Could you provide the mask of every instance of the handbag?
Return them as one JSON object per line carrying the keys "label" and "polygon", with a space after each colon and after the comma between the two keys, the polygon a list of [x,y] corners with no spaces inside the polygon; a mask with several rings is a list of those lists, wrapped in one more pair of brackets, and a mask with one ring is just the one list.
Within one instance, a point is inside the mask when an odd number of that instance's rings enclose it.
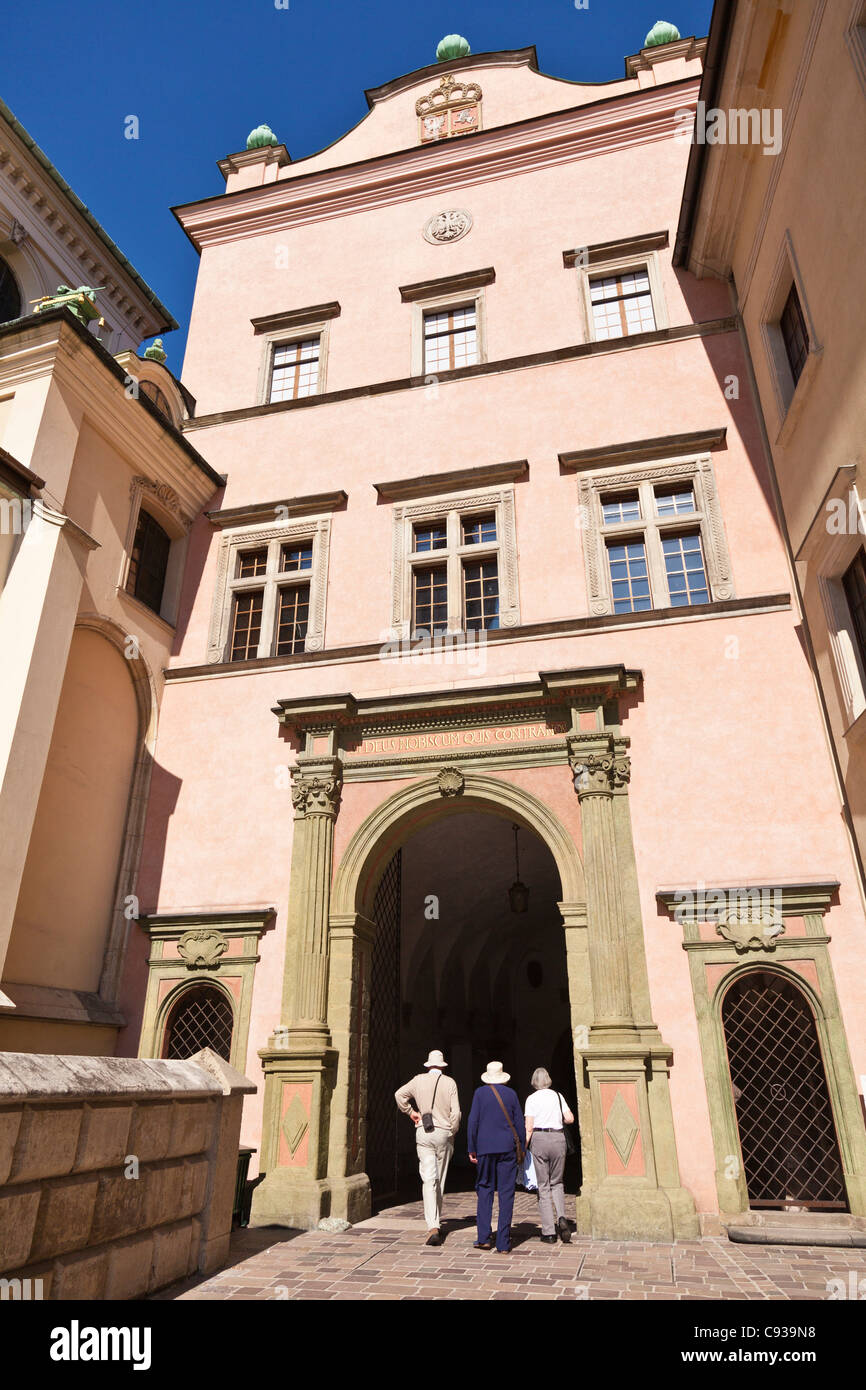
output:
{"label": "handbag", "polygon": [[566,1145],[566,1154],[573,1154],[575,1151],[575,1143],[571,1133],[571,1130],[564,1120],[564,1114],[562,1106],[562,1100],[560,1095],[557,1091],[557,1097],[559,1104],[563,1125],[563,1129]]}
{"label": "handbag", "polygon": [[443,1074],[440,1072],[434,1085],[434,1091],[431,1100],[431,1107],[428,1112],[424,1112],[421,1116],[421,1121],[424,1131],[430,1133],[436,1128],[433,1119],[433,1107],[435,1103],[435,1098],[439,1083]]}
{"label": "handbag", "polygon": [[500,1095],[494,1086],[489,1086],[496,1098],[514,1138],[516,1153],[516,1159],[518,1167],[522,1165],[525,1155],[525,1151]]}

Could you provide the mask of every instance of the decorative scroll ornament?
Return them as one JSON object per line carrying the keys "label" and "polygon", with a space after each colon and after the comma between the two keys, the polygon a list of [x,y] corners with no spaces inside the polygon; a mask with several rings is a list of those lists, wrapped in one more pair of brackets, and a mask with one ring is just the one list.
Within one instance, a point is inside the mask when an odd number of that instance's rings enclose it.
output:
{"label": "decorative scroll ornament", "polygon": [[784,932],[784,923],[779,914],[772,909],[757,905],[747,906],[727,910],[716,926],[717,934],[734,945],[738,954],[743,954],[750,950],[774,951],[776,944],[776,938]]}
{"label": "decorative scroll ornament", "polygon": [[429,143],[473,132],[481,129],[481,112],[482,92],[478,83],[464,83],[456,80],[451,74],[447,74],[439,86],[426,96],[418,99],[416,109],[419,125],[419,138],[421,143]]}
{"label": "decorative scroll ornament", "polygon": [[155,483],[142,475],[135,475],[132,480],[130,486],[130,494],[134,499],[137,489],[147,493],[155,498],[169,511],[174,515],[187,530],[191,527],[193,519],[183,511],[180,498],[176,491],[169,485]]}
{"label": "decorative scroll ornament", "polygon": [[423,228],[424,239],[431,244],[449,244],[463,238],[471,230],[473,223],[472,214],[460,209],[449,209],[442,211],[430,218]]}
{"label": "decorative scroll ornament", "polygon": [[610,795],[615,788],[625,785],[630,781],[631,761],[626,755],[600,754],[587,754],[573,753],[570,758],[574,782],[574,788],[580,799],[588,795]]}
{"label": "decorative scroll ornament", "polygon": [[178,942],[178,953],[190,969],[214,969],[219,965],[220,959],[228,948],[228,940],[220,931],[207,928],[200,928],[190,930],[182,934]]}
{"label": "decorative scroll ornament", "polygon": [[292,800],[295,810],[301,817],[312,815],[328,815],[335,816],[339,807],[341,795],[341,780],[336,777],[304,777],[293,770]]}
{"label": "decorative scroll ornament", "polygon": [[445,768],[440,771],[437,778],[439,791],[442,796],[447,798],[456,797],[462,795],[465,787],[465,780],[462,774],[456,768]]}

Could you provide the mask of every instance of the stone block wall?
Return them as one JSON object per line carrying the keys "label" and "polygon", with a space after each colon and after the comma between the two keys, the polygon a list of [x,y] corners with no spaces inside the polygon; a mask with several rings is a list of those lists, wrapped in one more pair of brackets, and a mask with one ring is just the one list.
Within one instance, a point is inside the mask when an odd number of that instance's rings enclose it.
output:
{"label": "stone block wall", "polygon": [[194,1272],[210,1273],[225,1261],[229,1244],[243,1097],[256,1086],[207,1049],[186,1062],[0,1052],[0,1280],[30,1280],[30,1296],[65,1300],[128,1299],[146,1294]]}

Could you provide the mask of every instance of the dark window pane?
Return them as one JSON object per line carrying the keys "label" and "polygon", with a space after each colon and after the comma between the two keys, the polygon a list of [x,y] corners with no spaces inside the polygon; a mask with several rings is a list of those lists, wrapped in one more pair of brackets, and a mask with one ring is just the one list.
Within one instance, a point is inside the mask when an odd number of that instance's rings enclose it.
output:
{"label": "dark window pane", "polygon": [[256,577],[265,574],[267,566],[267,547],[240,553],[238,557],[237,574],[238,578]]}
{"label": "dark window pane", "polygon": [[263,597],[263,590],[237,593],[234,598],[232,628],[230,648],[230,661],[245,660],[257,657],[261,628]]}
{"label": "dark window pane", "polygon": [[171,539],[155,519],[142,509],[139,514],[126,583],[126,590],[154,611],[159,613],[162,601]]}
{"label": "dark window pane", "polygon": [[304,650],[308,625],[310,585],[285,586],[278,591],[276,655],[292,654]]}
{"label": "dark window pane", "polygon": [[463,544],[478,544],[495,543],[497,538],[496,533],[496,521],[494,515],[479,517],[464,518],[462,522]]}
{"label": "dark window pane", "polygon": [[298,545],[284,545],[281,549],[280,567],[282,572],[305,570],[312,568],[312,540]]}
{"label": "dark window pane", "polygon": [[843,577],[843,587],[851,614],[853,629],[861,661],[866,669],[866,557],[862,548]]}
{"label": "dark window pane", "polygon": [[413,634],[425,632],[430,633],[447,631],[447,568],[443,565],[434,567],[415,569],[413,573]]}
{"label": "dark window pane", "polygon": [[417,524],[414,528],[414,547],[416,553],[446,548],[447,544],[446,521],[436,521],[427,523]]}
{"label": "dark window pane", "polygon": [[490,630],[499,628],[498,562],[494,557],[472,564],[465,564],[463,568],[464,600],[464,625],[467,630]]}
{"label": "dark window pane", "polygon": [[793,283],[780,318],[780,327],[789,364],[795,385],[802,372],[808,353],[808,332],[796,287]]}

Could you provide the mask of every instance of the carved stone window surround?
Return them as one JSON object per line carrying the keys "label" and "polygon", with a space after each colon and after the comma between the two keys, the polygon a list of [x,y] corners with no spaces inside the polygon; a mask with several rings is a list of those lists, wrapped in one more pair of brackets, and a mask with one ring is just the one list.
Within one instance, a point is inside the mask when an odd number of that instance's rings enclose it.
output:
{"label": "carved stone window surround", "polygon": [[139,1052],[141,1058],[161,1055],[169,1016],[184,991],[191,986],[211,983],[223,990],[232,1005],[233,1027],[230,1063],[241,1071],[245,1068],[255,968],[258,962],[261,935],[273,925],[275,912],[273,906],[259,909],[153,915],[140,918],[138,923],[150,937],[148,981]]}
{"label": "carved stone window surround", "polygon": [[[398,503],[393,508],[392,539],[393,562],[391,628],[394,636],[407,639],[411,636],[412,618],[412,574],[414,566],[414,523],[447,518],[449,541],[447,553],[448,579],[448,632],[462,632],[462,585],[460,567],[465,556],[479,553],[486,554],[492,547],[461,545],[459,538],[460,518],[493,511],[496,517],[497,541],[495,546],[499,561],[499,618],[501,627],[516,627],[520,622],[517,568],[517,548],[513,486],[494,489],[481,489],[423,501]],[[425,565],[435,562],[438,554],[445,563],[445,551],[431,551],[418,556],[418,563]]]}
{"label": "carved stone window surround", "polygon": [[[173,629],[176,622],[189,531],[193,518],[184,512],[179,496],[169,484],[156,482],[141,475],[135,475],[130,482],[130,511],[117,585],[118,594],[160,619]],[[155,614],[125,590],[140,511],[142,507],[158,522],[171,538],[163,595],[159,613]]]}
{"label": "carved stone window surround", "polygon": [[[646,463],[623,468],[592,470],[580,475],[578,488],[589,610],[592,615],[612,614],[613,606],[605,540],[622,535],[646,534],[652,526],[662,536],[666,530],[699,529],[711,601],[735,598],[731,565],[710,454],[702,454],[656,464]],[[648,512],[647,499],[657,484],[689,483],[694,491],[695,511],[663,519]],[[642,495],[642,518],[638,521],[611,526],[603,524],[601,500],[603,495],[640,488],[641,484],[648,484]],[[663,559],[657,547],[647,544],[646,549],[654,608],[666,607],[659,599],[668,592]]]}
{"label": "carved stone window surround", "polygon": [[[308,582],[310,587],[309,617],[305,645],[305,651],[320,651],[324,644],[324,635],[331,518],[327,516],[265,526],[239,528],[223,532],[221,537],[207,655],[208,664],[228,662],[231,633],[232,603],[234,594],[247,589],[264,589],[261,635],[258,657],[272,657],[276,643],[276,614],[278,591],[282,586]],[[279,570],[281,546],[286,543],[312,541],[312,567],[306,570],[283,572]],[[268,547],[267,574],[245,579],[236,578],[239,552],[263,546]]]}

